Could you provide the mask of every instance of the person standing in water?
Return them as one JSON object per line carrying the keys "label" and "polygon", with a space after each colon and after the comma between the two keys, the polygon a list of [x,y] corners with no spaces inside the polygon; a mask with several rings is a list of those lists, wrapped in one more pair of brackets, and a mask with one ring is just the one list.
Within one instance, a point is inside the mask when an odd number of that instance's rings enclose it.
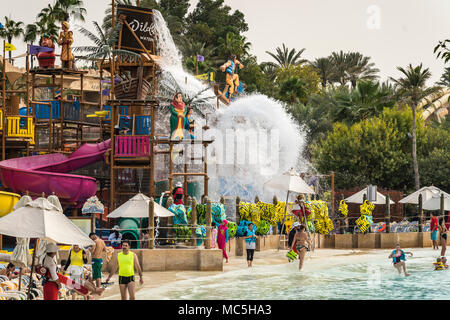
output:
{"label": "person standing in water", "polygon": [[217,244],[218,248],[222,250],[223,254],[223,258],[227,259],[226,260],[226,263],[228,263],[228,257],[226,251],[226,242],[228,242],[228,230],[227,225],[228,221],[227,220],[223,220],[221,225],[220,225],[218,229]]}
{"label": "person standing in water", "polygon": [[439,225],[439,229],[441,248],[441,256],[445,256],[446,250],[446,246],[447,236],[448,230],[445,223],[445,219],[443,218],[442,218]]}
{"label": "person standing in water", "polygon": [[249,231],[246,237],[244,237],[246,244],[247,259],[248,267],[252,267],[253,258],[256,245],[256,240],[254,226],[251,222],[248,226],[248,231]]}
{"label": "person standing in water", "polygon": [[431,217],[430,224],[431,238],[433,245],[433,249],[439,250],[439,246],[437,240],[437,232],[439,228],[437,217],[434,216],[432,212],[431,211],[430,216]]}
{"label": "person standing in water", "polygon": [[122,252],[119,252],[109,275],[106,281],[108,283],[114,273],[119,269],[119,282],[121,297],[122,300],[127,300],[127,290],[131,300],[135,300],[135,281],[134,277],[135,273],[135,266],[138,272],[140,279],[140,285],[143,285],[142,271],[136,254],[130,251],[131,246],[129,240],[122,240]]}
{"label": "person standing in water", "polygon": [[306,232],[305,231],[306,227],[304,225],[300,225],[299,230],[295,235],[293,240],[293,244],[294,244],[299,255],[299,272],[302,268],[306,253],[309,249],[311,247],[311,243],[309,238]]}
{"label": "person standing in water", "polygon": [[413,256],[412,252],[407,252],[403,251],[400,247],[400,244],[397,244],[395,249],[393,251],[388,257],[389,259],[393,259],[394,266],[398,271],[400,275],[402,267],[405,275],[405,276],[409,276],[410,275],[406,270],[406,258],[405,254],[409,254]]}
{"label": "person standing in water", "polygon": [[90,249],[92,256],[92,262],[93,280],[95,281],[97,289],[101,287],[101,283],[102,273],[101,274],[103,260],[102,259],[102,253],[106,251],[106,247],[105,242],[101,239],[93,232],[92,231],[89,235],[89,236],[95,243],[91,249]]}

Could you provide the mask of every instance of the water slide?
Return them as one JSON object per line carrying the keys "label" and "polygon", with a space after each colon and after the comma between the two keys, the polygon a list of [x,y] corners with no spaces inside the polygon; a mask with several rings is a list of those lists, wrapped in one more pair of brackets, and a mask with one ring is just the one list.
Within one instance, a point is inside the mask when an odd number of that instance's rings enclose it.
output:
{"label": "water slide", "polygon": [[31,196],[40,196],[43,192],[47,195],[54,193],[58,196],[61,202],[70,203],[77,203],[79,207],[90,197],[96,194],[97,188],[96,179],[90,177],[68,174],[69,172],[103,160],[105,152],[110,148],[111,141],[108,140],[97,144],[85,144],[68,156],[59,153],[17,158],[6,160],[0,162],[0,179],[2,183],[6,188],[10,188],[14,192],[24,194],[27,190]]}

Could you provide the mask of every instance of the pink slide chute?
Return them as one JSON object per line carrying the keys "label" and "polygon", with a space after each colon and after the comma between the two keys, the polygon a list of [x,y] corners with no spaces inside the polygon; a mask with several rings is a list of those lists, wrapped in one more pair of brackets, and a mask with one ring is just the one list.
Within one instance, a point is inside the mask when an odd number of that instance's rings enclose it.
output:
{"label": "pink slide chute", "polygon": [[40,196],[43,192],[47,195],[54,193],[59,198],[61,202],[82,204],[90,197],[96,194],[97,188],[96,179],[89,177],[70,174],[67,173],[91,164],[104,160],[104,154],[110,147],[111,141],[109,140],[96,144],[84,144],[68,157],[58,153],[10,159],[0,162],[0,179],[4,187],[12,189],[13,192],[23,194],[27,191],[33,196]]}

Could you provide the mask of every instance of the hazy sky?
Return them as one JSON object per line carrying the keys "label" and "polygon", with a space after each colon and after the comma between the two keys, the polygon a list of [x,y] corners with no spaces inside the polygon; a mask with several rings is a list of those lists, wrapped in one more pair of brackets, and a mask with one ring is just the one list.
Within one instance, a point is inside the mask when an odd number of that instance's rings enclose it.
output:
{"label": "hazy sky", "polygon": [[[329,55],[332,51],[345,50],[358,51],[365,55],[370,56],[380,71],[382,81],[391,76],[396,77],[400,75],[396,67],[423,62],[424,66],[429,67],[433,76],[431,82],[437,81],[443,72],[444,66],[442,60],[436,60],[433,50],[438,41],[450,37],[450,0],[271,0],[224,0],[228,5],[243,12],[250,29],[245,35],[252,44],[251,52],[258,57],[258,62],[268,61],[271,57],[264,52],[273,50],[284,43],[290,48],[306,48],[303,57],[310,60]],[[3,9],[0,16],[9,15],[14,19],[29,23],[33,23],[39,11],[54,0],[0,0]],[[92,21],[102,22],[105,8],[112,0],[83,0],[88,11],[87,26],[89,30]],[[25,46],[16,40],[12,42],[19,48],[12,55],[17,55],[25,51]],[[75,46],[89,44],[84,38],[76,35]],[[191,0],[192,5],[196,4],[199,0]]]}

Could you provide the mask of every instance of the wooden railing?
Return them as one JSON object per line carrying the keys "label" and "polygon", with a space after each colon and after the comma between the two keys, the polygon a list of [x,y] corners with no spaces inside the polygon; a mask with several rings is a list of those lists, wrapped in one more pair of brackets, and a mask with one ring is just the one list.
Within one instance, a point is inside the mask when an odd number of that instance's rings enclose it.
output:
{"label": "wooden railing", "polygon": [[[7,136],[9,137],[30,138],[32,139],[31,143],[34,144],[35,142],[35,126],[33,121],[33,117],[19,116],[7,116]],[[3,119],[2,122],[3,125]]]}
{"label": "wooden railing", "polygon": [[115,136],[115,156],[120,157],[144,157],[149,156],[149,136]]}

